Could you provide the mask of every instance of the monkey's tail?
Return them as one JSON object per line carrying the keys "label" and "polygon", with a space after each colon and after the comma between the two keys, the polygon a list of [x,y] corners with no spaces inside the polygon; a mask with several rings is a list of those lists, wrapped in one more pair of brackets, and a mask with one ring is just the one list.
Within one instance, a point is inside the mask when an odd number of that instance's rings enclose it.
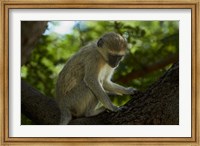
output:
{"label": "monkey's tail", "polygon": [[72,117],[71,113],[69,109],[66,109],[61,111],[61,116],[60,125],[66,125],[71,121]]}

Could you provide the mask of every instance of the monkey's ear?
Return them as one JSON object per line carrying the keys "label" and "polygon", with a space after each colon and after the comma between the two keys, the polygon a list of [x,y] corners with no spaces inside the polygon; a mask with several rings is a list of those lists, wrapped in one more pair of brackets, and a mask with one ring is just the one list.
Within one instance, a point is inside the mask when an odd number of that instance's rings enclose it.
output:
{"label": "monkey's ear", "polygon": [[103,39],[101,38],[100,38],[97,43],[98,48],[99,47],[102,47],[104,42],[103,43]]}

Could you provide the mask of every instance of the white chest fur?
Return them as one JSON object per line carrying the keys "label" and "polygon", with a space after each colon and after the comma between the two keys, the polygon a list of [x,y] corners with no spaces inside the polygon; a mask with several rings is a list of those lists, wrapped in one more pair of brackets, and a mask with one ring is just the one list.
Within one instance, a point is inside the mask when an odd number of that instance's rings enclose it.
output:
{"label": "white chest fur", "polygon": [[103,84],[103,81],[108,80],[110,80],[114,71],[114,68],[112,68],[108,65],[106,65],[108,64],[104,65],[99,74],[98,79],[101,85]]}

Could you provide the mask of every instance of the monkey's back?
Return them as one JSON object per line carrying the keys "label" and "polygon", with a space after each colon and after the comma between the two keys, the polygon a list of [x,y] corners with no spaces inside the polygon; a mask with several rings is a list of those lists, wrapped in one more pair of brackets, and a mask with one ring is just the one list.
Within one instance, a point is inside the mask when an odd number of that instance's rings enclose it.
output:
{"label": "monkey's back", "polygon": [[[56,98],[61,99],[59,98],[64,98],[67,93],[68,93],[78,86],[81,82],[83,85],[83,82],[85,74],[86,66],[88,66],[88,65],[96,60],[96,59],[93,58],[98,58],[98,56],[96,52],[95,44],[93,48],[85,46],[85,47],[81,49],[69,59],[60,73],[56,84]],[[97,57],[94,57],[95,56]],[[88,64],[85,64],[86,63]]]}

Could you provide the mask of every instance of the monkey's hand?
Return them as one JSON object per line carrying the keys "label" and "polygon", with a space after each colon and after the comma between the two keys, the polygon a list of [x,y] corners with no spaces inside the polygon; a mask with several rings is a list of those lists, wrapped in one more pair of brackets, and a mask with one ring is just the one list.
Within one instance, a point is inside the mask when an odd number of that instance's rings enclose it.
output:
{"label": "monkey's hand", "polygon": [[115,106],[114,105],[114,110],[112,111],[116,112],[119,111],[119,107]]}
{"label": "monkey's hand", "polygon": [[126,88],[128,96],[129,95],[131,95],[135,93],[135,91],[138,91],[136,89],[132,87],[127,87],[129,88]]}

